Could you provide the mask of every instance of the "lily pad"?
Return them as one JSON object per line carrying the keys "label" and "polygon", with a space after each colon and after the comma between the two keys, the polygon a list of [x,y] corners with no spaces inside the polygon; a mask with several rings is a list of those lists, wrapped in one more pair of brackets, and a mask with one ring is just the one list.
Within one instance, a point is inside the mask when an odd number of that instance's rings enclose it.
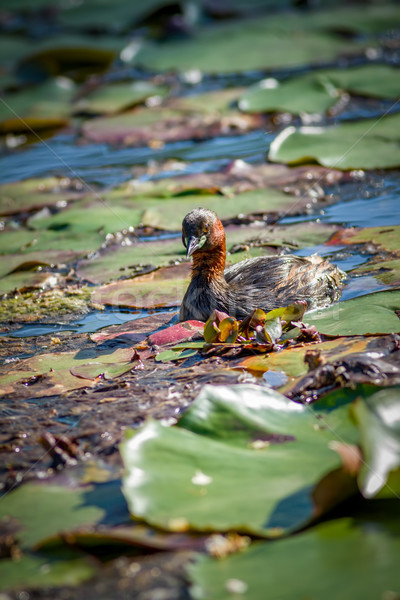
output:
{"label": "lily pad", "polygon": [[[360,336],[342,337],[317,344],[301,345],[297,347],[293,347],[277,352],[273,352],[267,355],[263,354],[248,357],[244,359],[239,363],[238,368],[245,368],[255,372],[282,371],[292,377],[298,377],[307,373],[308,367],[304,359],[306,353],[310,348],[319,350],[323,358],[329,361],[339,360],[349,355],[356,353],[369,352],[376,355],[380,348],[381,337],[366,337]],[[305,317],[308,322],[308,316],[309,312]]]}
{"label": "lily pad", "polygon": [[140,225],[172,231],[180,231],[183,217],[189,212],[200,205],[215,211],[221,219],[233,218],[241,214],[271,214],[275,215],[288,214],[298,214],[304,211],[305,207],[310,204],[310,199],[305,196],[297,197],[279,190],[272,188],[245,192],[229,198],[219,195],[190,194],[168,198],[147,198],[145,202],[137,198],[130,200],[125,198],[118,201],[112,194],[109,201],[107,194],[103,194],[102,201],[87,199],[75,202],[72,206],[65,209],[54,215],[48,216],[35,215],[28,220],[29,226],[35,229],[41,229],[46,228],[54,231],[69,232],[101,231],[105,233],[112,233]]}
{"label": "lily pad", "polygon": [[158,10],[174,3],[170,0],[149,0],[144,3],[128,3],[123,0],[116,0],[112,3],[104,0],[85,0],[83,4],[61,5],[62,10],[59,15],[59,22],[69,27],[92,30],[94,28],[103,30],[120,31],[129,30],[131,26],[140,22]]}
{"label": "lily pad", "polygon": [[[66,203],[82,197],[82,193],[77,187],[77,183],[66,178],[47,177],[40,179],[29,179],[22,181],[0,185],[0,215],[11,215],[23,212],[35,210],[48,206],[58,207],[65,206]],[[0,244],[3,240],[4,233],[2,232]]]}
{"label": "lily pad", "polygon": [[101,286],[94,291],[91,298],[93,302],[113,306],[136,308],[151,308],[172,307],[179,306],[189,283],[189,278],[190,266],[187,262],[177,266],[165,267],[151,273],[126,280],[114,282],[107,285]]}
{"label": "lily pad", "polygon": [[357,400],[353,408],[354,413],[361,431],[361,446],[363,450],[364,462],[359,478],[360,486],[363,495],[368,498],[377,496],[382,497],[392,497],[398,499],[400,491],[400,411],[399,388],[395,387],[381,390],[366,398]]}
{"label": "lily pad", "polygon": [[19,121],[18,127],[18,131],[22,131],[25,127],[29,132],[30,126],[30,120],[36,120],[40,119],[42,123],[42,128],[55,126],[56,120],[59,119],[59,126],[67,124],[69,116],[71,112],[71,102],[76,90],[75,84],[71,80],[64,77],[58,77],[42,84],[13,94],[6,95],[0,105],[0,132],[13,130],[11,126],[13,121]]}
{"label": "lily pad", "polygon": [[[359,518],[344,518],[321,524],[301,534],[272,543],[261,542],[253,543],[249,549],[219,561],[199,554],[189,569],[192,584],[191,597],[196,600],[232,600],[241,597],[251,600],[265,600],[265,589],[270,596],[285,600],[291,600],[295,597],[319,600],[336,600],[339,580],[341,600],[353,600],[357,598],[380,598],[389,593],[398,593],[398,570],[397,557],[400,550],[400,538],[395,506],[383,507],[379,513],[374,513],[371,507],[369,515]],[[290,564],[290,578],[288,574],[288,564]],[[385,508],[389,513],[384,518]]]}
{"label": "lily pad", "polygon": [[400,290],[378,292],[341,302],[324,309],[310,311],[306,316],[307,322],[315,326],[320,333],[335,335],[358,335],[378,333],[393,333],[400,332],[400,320],[397,313],[400,305]]}
{"label": "lily pad", "polygon": [[136,81],[110,84],[101,86],[78,100],[74,105],[74,110],[80,112],[106,114],[111,114],[119,112],[144,102],[148,98],[153,96],[164,97],[169,89],[164,86],[158,86],[146,81]]}
{"label": "lily pad", "polygon": [[64,549],[60,550],[53,550],[48,553],[25,553],[20,559],[1,559],[0,564],[0,590],[20,590],[62,586],[74,586],[93,577],[97,570],[93,561],[82,553],[71,549]]}
{"label": "lily pad", "polygon": [[385,227],[368,227],[359,229],[357,228],[342,229],[333,236],[329,243],[335,245],[369,244],[373,244],[379,250],[400,254],[400,225],[390,225]]}
{"label": "lily pad", "polygon": [[17,253],[24,253],[28,255],[30,252],[43,251],[67,251],[73,248],[78,253],[86,254],[99,248],[105,242],[105,236],[98,232],[85,232],[84,237],[78,232],[61,232],[45,230],[38,230],[34,231],[20,228],[15,230],[6,230],[1,232],[0,241],[0,254]]}
{"label": "lily pad", "polygon": [[[30,397],[55,395],[63,392],[93,385],[99,375],[105,374],[107,378],[113,378],[133,368],[141,356],[131,348],[118,348],[112,352],[108,349],[99,350],[95,348],[78,352],[74,351],[36,355],[26,359],[18,363],[18,371],[11,370],[0,378],[0,386],[4,383],[4,393],[8,393],[10,380],[19,385],[28,384],[31,377],[35,381],[28,385]],[[25,376],[28,370],[30,377]]]}
{"label": "lily pad", "polygon": [[239,101],[239,108],[245,112],[269,112],[284,111],[296,114],[305,113],[318,113],[325,112],[339,101],[341,95],[339,91],[322,72],[317,74],[309,74],[282,82],[272,79],[266,79],[249,88]]}
{"label": "lily pad", "polygon": [[212,73],[228,73],[260,69],[293,67],[306,64],[332,60],[342,53],[361,51],[362,45],[308,28],[305,16],[297,13],[289,24],[284,18],[272,23],[270,17],[264,17],[209,26],[198,30],[193,38],[159,43],[149,41],[144,43],[134,58],[134,64],[153,70],[165,70],[178,69],[184,71],[194,69]]}
{"label": "lily pad", "polygon": [[[85,138],[94,143],[102,142],[132,146],[150,145],[152,147],[160,147],[164,144],[184,140],[203,140],[221,135],[234,135],[258,128],[262,125],[261,117],[241,114],[236,110],[230,109],[228,104],[231,100],[233,94],[229,89],[230,93],[212,92],[200,95],[196,98],[175,99],[166,105],[151,108],[141,107],[113,116],[96,118],[85,122],[82,127],[82,132]],[[224,108],[220,107],[222,94],[222,99],[226,104]],[[234,93],[238,98],[239,92]]]}
{"label": "lily pad", "polygon": [[283,130],[275,139],[270,146],[269,157],[270,161],[292,164],[316,161],[323,165],[341,169],[371,169],[396,167],[400,165],[400,114],[395,114],[379,119],[366,119],[361,121],[344,123],[336,126],[326,127],[289,127]]}
{"label": "lily pad", "polygon": [[340,100],[343,90],[355,94],[381,98],[397,98],[400,94],[400,70],[393,67],[373,64],[353,68],[341,69],[326,69],[300,76],[281,82],[271,78],[263,80],[247,89],[246,93],[239,99],[239,108],[245,112],[263,112],[284,111],[296,114],[307,113],[322,113],[333,107]]}
{"label": "lily pad", "polygon": [[[344,433],[337,420],[334,434],[328,427],[316,427],[318,419],[310,408],[292,402],[277,392],[250,385],[238,385],[231,387],[205,387],[181,420],[178,427],[166,427],[152,420],[137,432],[130,432],[120,448],[126,469],[123,490],[133,516],[168,530],[244,531],[274,537],[303,526],[345,497],[354,492],[354,478],[349,475],[337,478],[342,471],[340,458],[328,445]],[[342,419],[347,429],[349,421],[346,408],[340,408]],[[355,428],[346,441],[352,443],[358,437]],[[330,416],[325,414],[324,418],[328,423]],[[170,468],[165,469],[166,460]]]}

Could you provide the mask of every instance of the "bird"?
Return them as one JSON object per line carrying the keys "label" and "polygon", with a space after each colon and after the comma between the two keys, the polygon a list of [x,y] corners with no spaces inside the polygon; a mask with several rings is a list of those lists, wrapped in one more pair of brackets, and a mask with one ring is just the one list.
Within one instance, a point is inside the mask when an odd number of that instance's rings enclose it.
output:
{"label": "bird", "polygon": [[187,251],[185,256],[193,258],[190,282],[181,304],[179,316],[180,321],[194,320],[207,321],[213,311],[218,310],[238,319],[243,319],[255,309],[260,308],[267,312],[273,309],[287,306],[297,301],[307,301],[307,310],[324,307],[338,300],[341,294],[341,284],[346,275],[336,266],[316,254],[306,257],[300,257],[293,255],[265,256],[244,260],[226,269],[226,252],[225,231],[222,223],[214,211],[203,208],[197,208],[188,213],[184,218],[182,224],[182,241]]}

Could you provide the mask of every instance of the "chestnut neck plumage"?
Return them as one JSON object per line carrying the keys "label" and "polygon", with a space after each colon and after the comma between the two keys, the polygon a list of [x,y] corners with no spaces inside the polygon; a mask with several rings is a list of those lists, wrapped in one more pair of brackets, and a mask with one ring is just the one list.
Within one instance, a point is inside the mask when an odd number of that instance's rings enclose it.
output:
{"label": "chestnut neck plumage", "polygon": [[226,255],[225,232],[222,224],[219,220],[214,223],[212,231],[210,236],[211,248],[204,250],[198,250],[193,254],[192,275],[192,279],[200,277],[208,281],[224,279],[224,272],[226,260]]}

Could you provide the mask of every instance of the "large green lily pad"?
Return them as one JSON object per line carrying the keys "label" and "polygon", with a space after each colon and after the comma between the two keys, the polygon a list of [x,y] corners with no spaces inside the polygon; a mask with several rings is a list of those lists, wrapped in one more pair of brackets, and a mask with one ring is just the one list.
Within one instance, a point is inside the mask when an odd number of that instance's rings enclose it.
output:
{"label": "large green lily pad", "polygon": [[266,79],[249,88],[239,101],[239,108],[245,112],[268,112],[285,111],[296,114],[305,113],[316,113],[325,112],[339,101],[341,95],[340,92],[323,73],[309,74],[280,83],[274,79]]}
{"label": "large green lily pad", "polygon": [[108,350],[99,351],[95,348],[77,352],[73,351],[45,354],[39,354],[23,360],[18,363],[18,370],[9,369],[7,373],[0,377],[1,394],[6,394],[15,390],[15,384],[22,387],[30,378],[37,379],[34,386],[29,386],[29,393],[30,397],[46,396],[59,394],[63,392],[93,385],[98,377],[111,379],[131,370],[134,366],[137,356],[134,349],[129,348],[118,348],[112,352]]}
{"label": "large green lily pad", "polygon": [[315,310],[306,314],[306,321],[313,325],[322,333],[334,335],[358,335],[378,333],[392,333],[400,331],[400,320],[397,314],[400,304],[400,289],[378,292],[337,303],[324,309]]}
{"label": "large green lily pad", "polygon": [[322,70],[297,77],[282,82],[272,79],[266,79],[249,88],[239,101],[239,108],[245,112],[261,112],[284,111],[296,114],[305,113],[318,113],[325,112],[336,104],[340,100],[343,90],[360,95],[382,98],[397,98],[400,94],[400,70],[384,65],[375,65],[375,64],[345,69],[330,69]]}
{"label": "large green lily pad", "polygon": [[20,559],[1,559],[0,564],[0,590],[18,590],[33,589],[60,586],[73,586],[89,579],[96,574],[95,562],[80,552],[69,549],[60,549],[45,553],[25,553]]}
{"label": "large green lily pad", "polygon": [[71,27],[82,29],[89,29],[98,28],[102,30],[119,31],[127,30],[133,25],[138,23],[158,10],[166,6],[173,4],[170,0],[149,0],[145,3],[137,2],[127,2],[124,0],[116,0],[113,2],[101,0],[85,0],[85,2],[78,4],[61,4],[62,9],[58,17],[60,22],[64,25]]}
{"label": "large green lily pad", "polygon": [[[340,360],[351,354],[369,352],[374,353],[379,345],[381,337],[366,337],[359,335],[355,335],[350,337],[339,337],[336,339],[319,343],[318,346],[313,345],[301,345],[268,354],[259,354],[245,358],[239,363],[238,368],[245,368],[255,372],[277,371],[282,372],[291,377],[298,377],[306,374],[309,368],[304,360],[306,352],[311,349],[318,349],[321,353],[322,357],[328,361],[333,361]],[[306,314],[306,320],[309,320]]]}
{"label": "large green lily pad", "polygon": [[100,231],[104,233],[111,233],[140,225],[175,231],[180,231],[184,215],[200,206],[214,210],[222,220],[246,214],[300,214],[311,201],[305,196],[297,197],[274,188],[249,191],[228,197],[217,194],[191,194],[167,198],[147,198],[144,202],[141,198],[128,199],[124,190],[122,200],[117,199],[115,193],[110,194],[110,200],[107,194],[102,195],[102,201],[87,199],[76,202],[70,207],[50,216],[35,215],[28,220],[29,226],[35,229],[47,229],[63,232],[89,232]]}
{"label": "large green lily pad", "polygon": [[[277,392],[252,385],[237,385],[230,387],[205,387],[177,427],[169,428],[151,420],[138,432],[130,432],[120,448],[126,469],[123,485],[123,491],[133,516],[168,530],[184,530],[188,529],[225,531],[236,530],[274,537],[302,526],[354,491],[353,476],[343,474],[339,457],[328,445],[334,440],[344,441],[344,435],[340,422],[336,421],[335,433],[328,427],[321,427],[316,415],[309,408],[292,402]],[[346,408],[339,408],[343,422],[347,432],[349,422]],[[357,440],[357,431],[353,428],[351,437],[346,436],[347,444]],[[330,418],[328,414],[323,418],[327,424]]]}
{"label": "large green lily pad", "polygon": [[378,119],[366,119],[361,121],[344,123],[331,127],[288,127],[277,136],[270,146],[269,157],[270,161],[292,164],[316,161],[323,165],[340,169],[370,169],[395,167],[400,165],[400,113]]}
{"label": "large green lily pad", "polygon": [[29,132],[30,122],[31,119],[41,119],[45,128],[47,120],[50,127],[54,125],[55,119],[59,120],[61,125],[66,124],[71,111],[71,102],[73,97],[76,92],[76,86],[71,80],[64,77],[59,77],[48,81],[40,85],[31,87],[16,93],[6,95],[0,105],[0,131],[5,128],[8,132],[11,127],[10,121],[19,121],[18,131],[21,131],[25,127]]}
{"label": "large green lily pad", "polygon": [[30,252],[43,251],[67,251],[72,248],[78,253],[88,253],[97,249],[104,243],[105,235],[95,231],[90,232],[86,231],[84,237],[79,231],[75,232],[61,232],[49,230],[38,230],[34,231],[20,228],[15,230],[6,230],[1,232],[0,241],[0,254],[17,253],[29,254]]}
{"label": "large green lily pad", "polygon": [[158,86],[146,81],[137,81],[135,82],[126,82],[104,85],[94,90],[78,100],[74,105],[74,110],[79,112],[112,114],[126,109],[141,103],[151,96],[164,96],[169,89],[164,86]]}
{"label": "large green lily pad", "polygon": [[389,225],[382,227],[368,227],[359,229],[357,228],[342,229],[333,236],[330,243],[340,245],[367,244],[376,246],[378,250],[400,254],[400,225]]}
{"label": "large green lily pad", "polygon": [[214,560],[203,555],[198,555],[195,564],[189,568],[192,584],[191,595],[194,600],[235,600],[240,597],[250,600],[264,600],[268,589],[268,597],[290,600],[294,598],[311,598],[315,600],[337,600],[339,587],[341,600],[353,600],[357,598],[382,598],[399,593],[398,558],[400,548],[400,535],[396,513],[397,506],[380,506],[381,513],[374,513],[372,508],[367,516],[359,518],[344,518],[325,523],[290,538],[273,542],[257,542],[245,551],[221,560]]}
{"label": "large green lily pad", "polygon": [[[47,177],[38,179],[28,179],[20,182],[16,182],[0,185],[0,215],[10,215],[42,208],[46,206],[63,206],[65,203],[76,199],[82,197],[82,192],[77,189],[76,183],[66,178]],[[2,247],[3,237],[3,232],[0,241],[0,253]]]}
{"label": "large green lily pad", "polygon": [[111,283],[107,285],[101,286],[94,291],[91,296],[92,302],[113,306],[125,307],[139,309],[144,308],[149,309],[153,308],[172,307],[179,306],[189,283],[189,277],[190,267],[189,263],[185,263],[175,266],[165,267],[145,275],[141,275],[132,279],[128,279]]}
{"label": "large green lily pad", "polygon": [[281,19],[272,23],[269,17],[241,21],[209,26],[198,30],[193,38],[166,42],[162,44],[146,41],[134,58],[135,64],[154,70],[178,69],[183,70],[199,69],[211,73],[228,73],[259,69],[290,67],[330,60],[345,52],[360,51],[362,46],[352,41],[344,40],[324,32],[312,30],[306,24],[306,19],[299,14],[296,14],[297,19],[292,19],[291,22]]}
{"label": "large green lily pad", "polygon": [[394,387],[381,390],[366,399],[358,399],[355,404],[353,410],[361,432],[361,446],[363,450],[364,462],[359,478],[360,486],[363,494],[368,498],[377,496],[399,498],[400,488],[400,388]]}

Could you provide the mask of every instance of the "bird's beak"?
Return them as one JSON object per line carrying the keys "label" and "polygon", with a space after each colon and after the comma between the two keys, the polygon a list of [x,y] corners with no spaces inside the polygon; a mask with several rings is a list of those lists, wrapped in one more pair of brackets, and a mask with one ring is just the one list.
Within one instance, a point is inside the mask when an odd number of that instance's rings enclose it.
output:
{"label": "bird's beak", "polygon": [[191,235],[187,241],[187,250],[186,257],[189,258],[195,251],[200,249],[201,248],[202,248],[206,241],[206,235],[202,235],[201,237],[192,236]]}
{"label": "bird's beak", "polygon": [[194,236],[190,236],[187,242],[187,250],[186,257],[188,258],[200,247],[199,244],[200,240],[199,238]]}

